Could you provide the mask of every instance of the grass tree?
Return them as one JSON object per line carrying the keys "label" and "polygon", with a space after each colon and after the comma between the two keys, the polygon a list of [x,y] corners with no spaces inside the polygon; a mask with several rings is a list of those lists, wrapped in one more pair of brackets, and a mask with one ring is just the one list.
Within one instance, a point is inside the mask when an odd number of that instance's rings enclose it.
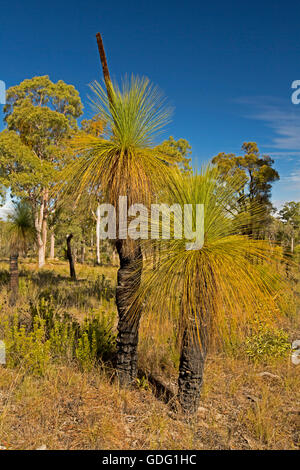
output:
{"label": "grass tree", "polygon": [[25,252],[29,243],[35,239],[35,229],[33,216],[31,207],[27,204],[21,201],[16,204],[12,213],[8,217],[9,246],[10,256],[10,304],[14,305],[17,299],[19,286],[18,281],[19,272],[18,265],[18,259],[20,254]]}
{"label": "grass tree", "polygon": [[[134,313],[143,304],[146,313],[162,320],[167,317],[176,323],[181,335],[181,348],[178,383],[179,402],[185,412],[192,413],[196,411],[199,403],[205,360],[209,347],[217,341],[224,345],[232,347],[242,342],[243,334],[260,319],[266,320],[277,314],[274,297],[278,282],[275,271],[269,269],[271,248],[268,243],[251,239],[240,233],[245,233],[244,228],[250,222],[248,214],[235,213],[232,206],[239,181],[234,178],[223,180],[215,168],[206,168],[197,176],[177,174],[164,197],[164,201],[178,205],[173,217],[173,237],[169,240],[160,239],[161,249],[160,263],[154,271],[152,267],[152,262],[144,263],[143,281],[135,299],[128,314],[134,321]],[[191,233],[196,227],[198,234],[203,230],[203,245],[199,236],[199,244],[191,244]],[[204,220],[200,217],[197,224],[195,208],[197,204],[203,205]],[[157,228],[152,220],[152,232],[162,233],[164,222],[157,222]],[[175,226],[182,229],[182,238],[175,238]],[[143,241],[147,245],[152,244],[153,240]],[[259,217],[259,207],[255,217]]]}
{"label": "grass tree", "polygon": [[[148,207],[157,191],[165,182],[171,168],[167,163],[171,156],[164,151],[155,149],[155,139],[169,118],[169,112],[158,89],[151,84],[147,78],[134,78],[124,80],[121,87],[106,80],[106,90],[98,82],[93,85],[93,102],[97,116],[106,123],[103,136],[96,136],[86,133],[80,133],[73,141],[74,152],[79,156],[67,172],[68,189],[82,195],[88,187],[89,194],[96,194],[100,187],[104,201],[113,205],[116,209],[117,221],[119,217],[119,197],[127,196],[125,211],[135,203],[142,203]],[[140,284],[142,271],[143,259],[140,240],[130,240],[117,223],[115,238],[115,244],[120,260],[120,266],[117,277],[116,301],[119,319],[118,326],[118,342],[117,367],[120,384],[128,384],[136,378],[138,330],[141,308],[134,324],[129,322],[126,315]]]}

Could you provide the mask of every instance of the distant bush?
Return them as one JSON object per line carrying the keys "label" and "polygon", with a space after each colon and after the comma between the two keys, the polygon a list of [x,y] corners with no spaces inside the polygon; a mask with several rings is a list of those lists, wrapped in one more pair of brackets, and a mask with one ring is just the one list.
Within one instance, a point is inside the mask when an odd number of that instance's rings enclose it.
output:
{"label": "distant bush", "polygon": [[66,312],[59,313],[55,304],[52,294],[47,291],[40,294],[37,300],[34,301],[30,300],[29,306],[30,304],[29,312],[33,321],[37,317],[42,318],[45,322],[45,326],[47,338],[49,338],[54,329],[57,324],[67,325],[69,330],[71,330],[78,335],[80,328],[79,322]]}
{"label": "distant bush", "polygon": [[51,272],[46,271],[42,271],[32,276],[32,282],[38,286],[40,290],[39,297],[47,297],[52,296],[53,302],[57,305],[65,307],[75,306],[78,308],[92,308],[96,303],[100,302],[105,305],[113,299],[115,295],[115,290],[112,286],[110,280],[103,275],[100,275],[94,280],[77,281],[76,285],[76,289],[74,289],[74,284],[70,284],[69,280],[61,276],[55,275]]}
{"label": "distant bush", "polygon": [[246,338],[245,347],[246,354],[253,362],[266,362],[273,359],[285,358],[290,350],[290,344],[287,333],[283,329],[272,328],[262,324],[259,328],[258,332]]}

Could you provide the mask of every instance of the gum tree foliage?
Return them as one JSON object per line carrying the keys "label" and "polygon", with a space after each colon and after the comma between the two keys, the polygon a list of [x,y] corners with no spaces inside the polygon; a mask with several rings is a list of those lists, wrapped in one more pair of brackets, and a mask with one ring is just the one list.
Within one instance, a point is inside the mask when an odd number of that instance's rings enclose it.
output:
{"label": "gum tree foliage", "polygon": [[[246,208],[250,214],[254,212],[256,207],[260,206],[260,211],[264,211],[264,226],[270,219],[270,214],[272,210],[272,205],[270,200],[272,183],[279,180],[279,174],[273,167],[274,162],[269,156],[260,154],[257,144],[254,142],[245,142],[242,146],[243,155],[239,156],[232,154],[220,153],[212,159],[212,163],[217,166],[224,178],[231,176],[239,179],[242,183],[239,190],[234,196],[234,202],[239,208],[239,210],[244,212]],[[259,236],[259,228],[252,226],[249,233],[251,235]],[[259,219],[262,223],[262,218]]]}
{"label": "gum tree foliage", "polygon": [[67,141],[77,130],[77,124],[76,120],[82,113],[82,104],[78,93],[74,86],[67,84],[61,80],[56,83],[52,82],[47,75],[25,80],[21,83],[8,89],[6,103],[4,110],[6,129],[0,133],[0,157],[1,183],[3,188],[10,188],[13,197],[22,198],[29,202],[33,209],[34,214],[40,267],[44,265],[47,239],[47,220],[50,213],[55,210],[56,200],[51,190],[59,178],[60,172],[70,157],[67,148]]}
{"label": "gum tree foliage", "polygon": [[300,202],[291,201],[284,204],[283,208],[279,211],[279,215],[284,225],[284,232],[289,240],[290,242],[290,247],[291,253],[294,253],[295,242],[298,242],[300,239]]}
{"label": "gum tree foliage", "polygon": [[172,158],[172,163],[177,165],[184,173],[190,173],[192,169],[190,165],[191,165],[191,161],[192,147],[186,139],[181,138],[176,141],[171,135],[167,140],[163,141],[157,148],[159,150],[165,153],[170,155]]}

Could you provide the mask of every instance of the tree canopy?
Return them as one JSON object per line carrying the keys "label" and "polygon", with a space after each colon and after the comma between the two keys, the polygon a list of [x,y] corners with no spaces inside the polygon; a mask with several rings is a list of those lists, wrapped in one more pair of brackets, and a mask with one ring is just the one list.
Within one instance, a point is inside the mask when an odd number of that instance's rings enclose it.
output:
{"label": "tree canopy", "polygon": [[48,193],[60,176],[59,170],[63,168],[70,157],[67,141],[78,129],[76,120],[82,113],[82,104],[78,92],[73,85],[69,85],[60,80],[56,83],[52,82],[47,75],[25,80],[18,85],[12,87],[7,90],[7,100],[4,110],[6,129],[0,133],[0,173],[3,197],[5,188],[10,188],[12,197],[20,197],[26,200],[33,206],[39,251],[39,266],[43,265],[45,260],[45,249],[47,234],[47,218],[50,210],[55,210],[55,199]]}
{"label": "tree canopy", "polygon": [[260,155],[258,147],[255,142],[245,142],[242,147],[244,154],[240,156],[233,154],[220,153],[211,160],[219,169],[224,176],[230,175],[239,177],[243,183],[239,193],[239,199],[241,203],[248,199],[251,202],[256,202],[270,206],[271,186],[273,182],[279,180],[279,174],[273,167],[274,162],[269,155]]}

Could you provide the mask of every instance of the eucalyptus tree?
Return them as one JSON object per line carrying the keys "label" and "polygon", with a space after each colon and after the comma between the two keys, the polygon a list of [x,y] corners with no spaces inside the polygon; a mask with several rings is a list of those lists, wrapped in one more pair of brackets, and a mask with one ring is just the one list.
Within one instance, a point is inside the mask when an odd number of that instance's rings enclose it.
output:
{"label": "eucalyptus tree", "polygon": [[157,146],[157,149],[160,150],[169,155],[172,155],[172,164],[176,164],[183,172],[188,173],[192,172],[191,163],[192,147],[186,139],[181,138],[176,141],[171,135],[167,140],[163,141],[161,144]]}
{"label": "eucalyptus tree", "polygon": [[18,296],[18,291],[19,287],[18,282],[19,271],[18,266],[18,261],[19,255],[25,252],[28,246],[28,244],[34,240],[36,236],[33,216],[31,207],[25,202],[21,201],[16,204],[12,213],[8,217],[8,230],[9,240],[10,262],[10,289],[11,293],[10,298],[10,304],[14,305]]}
{"label": "eucalyptus tree", "polygon": [[0,180],[3,186],[10,189],[13,196],[25,198],[32,205],[34,212],[39,261],[40,268],[45,262],[47,234],[47,219],[50,212],[55,210],[56,201],[51,192],[51,188],[56,183],[59,171],[65,164],[69,156],[67,150],[66,141],[77,129],[76,119],[82,114],[82,104],[78,93],[76,89],[60,80],[56,83],[52,82],[47,75],[25,80],[21,83],[8,89],[4,110],[6,129],[0,133],[0,165],[1,169]]}
{"label": "eucalyptus tree", "polygon": [[250,236],[260,237],[264,234],[266,225],[271,222],[272,205],[270,200],[272,184],[279,179],[279,174],[273,166],[274,162],[268,155],[261,155],[256,142],[245,142],[242,146],[243,155],[228,154],[221,152],[211,160],[217,166],[226,181],[227,175],[235,176],[243,181],[236,193],[235,197],[239,204],[243,213],[247,207],[249,212],[259,204],[261,207],[261,223],[262,221],[262,211],[264,211],[264,222],[259,226],[253,222],[254,225],[248,228]]}

